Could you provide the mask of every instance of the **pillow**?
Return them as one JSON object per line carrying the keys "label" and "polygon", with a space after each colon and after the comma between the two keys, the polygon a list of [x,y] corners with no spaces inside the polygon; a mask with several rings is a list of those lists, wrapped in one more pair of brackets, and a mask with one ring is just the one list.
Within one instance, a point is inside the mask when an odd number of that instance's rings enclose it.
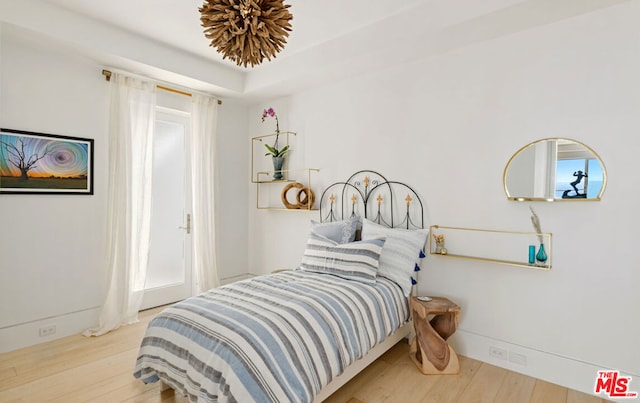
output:
{"label": "pillow", "polygon": [[326,222],[322,223],[312,220],[311,221],[312,226],[311,230],[317,234],[321,235],[340,244],[346,243],[354,241],[358,225],[360,222],[360,217],[356,216],[353,216],[344,220],[332,222]]}
{"label": "pillow", "polygon": [[380,257],[384,243],[384,238],[374,238],[364,241],[341,244],[311,231],[303,256],[300,269],[305,271],[332,274],[350,280],[354,280],[367,283],[375,283]]}
{"label": "pillow", "polygon": [[412,276],[415,270],[419,270],[418,264],[422,257],[424,257],[423,250],[428,237],[428,230],[424,229],[416,230],[409,230],[394,228],[388,228],[365,219],[363,223],[362,239],[374,239],[381,236],[387,237],[386,239],[380,259],[378,275],[388,278],[400,285],[404,292],[405,296],[409,296],[414,281]]}

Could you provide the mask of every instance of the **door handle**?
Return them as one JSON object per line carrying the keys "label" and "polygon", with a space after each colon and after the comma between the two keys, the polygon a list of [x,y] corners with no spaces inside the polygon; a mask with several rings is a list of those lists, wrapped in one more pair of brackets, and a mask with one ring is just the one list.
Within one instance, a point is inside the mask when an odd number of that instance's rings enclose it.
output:
{"label": "door handle", "polygon": [[186,230],[186,234],[190,234],[191,230],[191,214],[187,214],[186,217],[186,227],[179,226],[179,227],[177,228]]}

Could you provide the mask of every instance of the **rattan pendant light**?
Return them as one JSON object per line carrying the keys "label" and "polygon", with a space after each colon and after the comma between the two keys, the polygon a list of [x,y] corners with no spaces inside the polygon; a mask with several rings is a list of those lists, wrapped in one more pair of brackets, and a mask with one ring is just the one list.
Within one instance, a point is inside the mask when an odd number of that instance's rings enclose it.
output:
{"label": "rattan pendant light", "polygon": [[205,36],[211,41],[210,46],[216,47],[218,52],[222,54],[224,59],[228,58],[233,61],[239,66],[258,65],[266,58],[270,60],[283,49],[291,27],[290,21],[293,17],[288,9],[291,5],[285,5],[283,0],[205,0],[204,4],[199,9]]}

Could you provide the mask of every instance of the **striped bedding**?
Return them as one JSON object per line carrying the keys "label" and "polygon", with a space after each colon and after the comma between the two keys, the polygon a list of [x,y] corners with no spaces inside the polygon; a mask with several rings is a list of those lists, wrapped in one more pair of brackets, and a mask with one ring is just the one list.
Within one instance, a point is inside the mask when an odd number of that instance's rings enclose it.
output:
{"label": "striped bedding", "polygon": [[218,288],[176,304],[162,312],[150,322],[139,351],[134,376],[148,383],[160,379],[195,402],[311,402],[321,389],[353,362],[409,320],[408,301],[399,285],[381,276],[373,285],[347,280],[331,275],[295,270],[259,277]]}

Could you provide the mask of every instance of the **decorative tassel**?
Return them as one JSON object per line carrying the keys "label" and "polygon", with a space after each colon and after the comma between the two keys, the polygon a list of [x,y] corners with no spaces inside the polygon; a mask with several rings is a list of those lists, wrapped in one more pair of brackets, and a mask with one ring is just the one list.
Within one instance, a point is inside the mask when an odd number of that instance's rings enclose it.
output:
{"label": "decorative tassel", "polygon": [[416,285],[417,283],[417,282],[412,276],[411,279],[412,285]]}
{"label": "decorative tassel", "polygon": [[421,258],[421,259],[426,257],[426,256],[423,250],[420,250],[419,258]]}
{"label": "decorative tassel", "polygon": [[421,269],[417,263],[416,263],[414,268],[414,272],[417,272],[421,270]]}

